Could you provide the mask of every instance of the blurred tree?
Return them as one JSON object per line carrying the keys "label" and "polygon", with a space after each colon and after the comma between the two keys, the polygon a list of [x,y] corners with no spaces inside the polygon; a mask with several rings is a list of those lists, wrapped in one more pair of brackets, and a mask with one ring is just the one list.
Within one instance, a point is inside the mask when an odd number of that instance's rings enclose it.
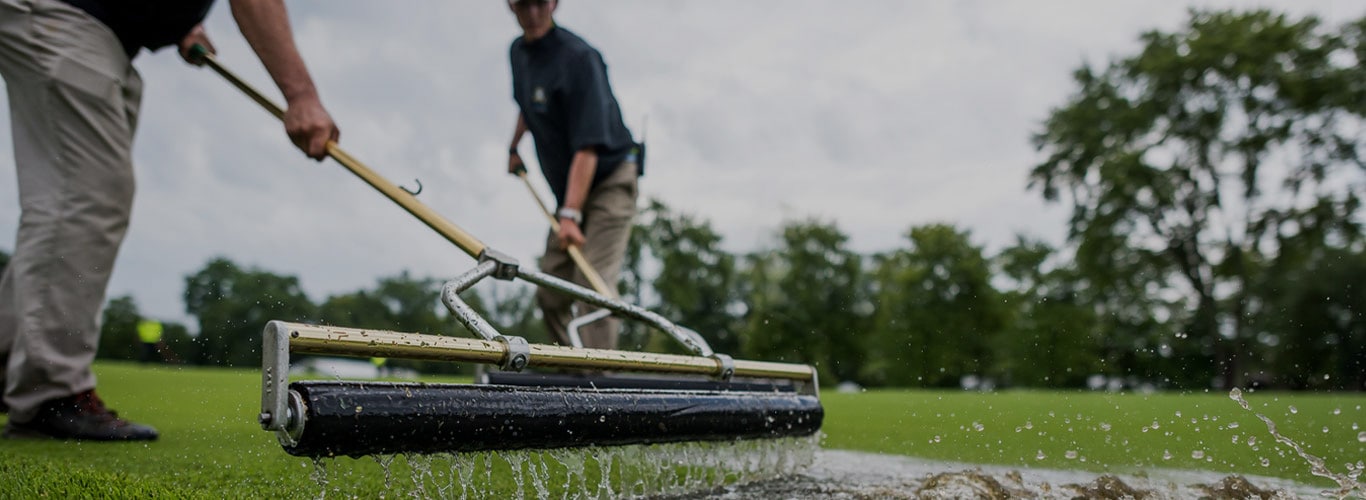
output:
{"label": "blurred tree", "polygon": [[296,277],[279,275],[256,269],[242,269],[226,258],[214,258],[202,269],[186,278],[185,300],[187,313],[197,318],[200,333],[196,339],[199,345],[194,361],[199,364],[242,366],[260,365],[261,330],[269,320],[307,321],[315,316],[316,306],[305,296]]}
{"label": "blurred tree", "polygon": [[[649,252],[659,263],[659,272],[651,284],[659,303],[653,309],[672,321],[699,332],[716,352],[737,353],[739,349],[737,330],[739,319],[737,313],[743,306],[736,288],[737,273],[735,257],[720,248],[722,237],[705,221],[699,221],[690,215],[674,212],[657,200],[650,200],[650,206],[644,212],[650,222],[644,229]],[[684,351],[681,345],[660,335],[655,337],[662,340],[668,350],[680,353]]]}
{"label": "blurred tree", "polygon": [[[434,278],[414,278],[405,270],[397,276],[380,279],[374,295],[389,310],[390,324],[389,329],[438,335],[449,335],[456,334],[456,329],[464,329],[453,321],[448,321],[445,306],[441,304],[440,296],[442,283]],[[485,313],[483,305],[477,294],[468,294],[462,297],[473,306],[477,306]],[[462,331],[460,335],[469,335]]]}
{"label": "blurred tree", "polygon": [[745,356],[779,361],[812,363],[816,367],[823,383],[831,384],[847,380],[857,380],[864,361],[867,331],[872,308],[865,287],[861,256],[846,248],[848,237],[833,224],[810,220],[785,223],[781,230],[781,246],[777,249],[752,255],[749,260],[746,332],[740,340]]}
{"label": "blurred tree", "polygon": [[994,260],[998,270],[996,275],[1009,285],[1002,292],[1007,316],[1004,329],[995,345],[995,368],[992,372],[1008,385],[1032,387],[1083,387],[1089,375],[1096,374],[1124,378],[1126,373],[1106,364],[1107,357],[1100,334],[1100,323],[1088,294],[1090,290],[1074,268],[1059,263],[1054,249],[1045,243],[1019,236],[1015,244],[1001,251]]}
{"label": "blurred tree", "polygon": [[[317,308],[321,323],[341,326],[425,334],[469,337],[473,335],[449,317],[440,301],[441,282],[433,278],[415,278],[405,270],[396,276],[381,278],[373,290],[363,290],[329,297]],[[391,358],[386,366],[393,368],[409,368],[426,373],[469,373],[468,367],[452,363]],[[482,314],[488,314],[479,293],[469,289],[460,297]]]}
{"label": "blurred tree", "polygon": [[111,299],[102,312],[101,331],[97,357],[104,359],[125,360],[139,360],[143,349],[136,330],[136,326],[142,316],[134,298],[126,295]]}
{"label": "blurred tree", "polygon": [[877,306],[863,376],[873,382],[904,386],[957,387],[965,375],[987,376],[996,356],[1015,356],[1019,353],[991,352],[1005,320],[1006,312],[991,282],[990,268],[980,248],[971,244],[968,233],[947,225],[936,224],[912,228],[906,235],[911,247],[881,256],[874,272]]}
{"label": "blurred tree", "polygon": [[480,302],[489,306],[480,306],[485,313],[488,320],[500,331],[525,338],[531,343],[554,343],[541,320],[539,308],[535,300],[535,287],[523,283],[494,281],[479,292]]}
{"label": "blurred tree", "polygon": [[193,337],[184,323],[166,322],[163,326],[163,341],[166,345],[163,355],[167,363],[179,364],[195,359],[197,352]]}
{"label": "blurred tree", "polygon": [[1275,369],[1271,374],[1256,369],[1250,374],[1256,382],[1294,390],[1366,390],[1366,252],[1359,247],[1353,250],[1331,249],[1301,255],[1293,251],[1284,251],[1260,285],[1262,296],[1267,297],[1267,310],[1275,313],[1261,316],[1255,330],[1261,344],[1267,345],[1266,357],[1272,361],[1266,368]]}
{"label": "blurred tree", "polygon": [[[633,228],[629,237],[618,286],[618,292],[622,300],[651,309],[654,307],[647,301],[652,299],[653,290],[648,282],[645,269],[652,263],[649,253],[649,240],[650,228],[653,218],[647,209],[639,212],[633,223]],[[622,320],[618,343],[620,348],[642,350],[651,337],[651,329],[636,321]]]}
{"label": "blurred tree", "polygon": [[393,322],[392,313],[386,304],[372,292],[363,290],[354,292],[330,296],[318,306],[318,319],[321,324],[371,329],[396,330]]}
{"label": "blurred tree", "polygon": [[[1278,250],[1277,242],[1292,238],[1351,241],[1361,238],[1361,220],[1356,218],[1362,187],[1363,85],[1360,44],[1349,35],[1360,31],[1361,20],[1346,28],[1343,35],[1324,32],[1313,16],[1296,21],[1267,11],[1245,12],[1192,12],[1188,25],[1178,33],[1147,32],[1141,38],[1145,46],[1138,55],[1116,61],[1100,72],[1085,65],[1073,75],[1080,90],[1050,116],[1033,142],[1048,158],[1032,171],[1030,186],[1052,201],[1067,199],[1072,205],[1069,240],[1076,245],[1077,268],[1099,288],[1120,282],[1113,305],[1152,303],[1174,296],[1182,299],[1172,318],[1181,329],[1155,345],[1164,358],[1181,362],[1165,371],[1175,384],[1185,386],[1240,385],[1254,344],[1247,320],[1265,312],[1250,288]],[[1136,346],[1164,332],[1132,338]]]}

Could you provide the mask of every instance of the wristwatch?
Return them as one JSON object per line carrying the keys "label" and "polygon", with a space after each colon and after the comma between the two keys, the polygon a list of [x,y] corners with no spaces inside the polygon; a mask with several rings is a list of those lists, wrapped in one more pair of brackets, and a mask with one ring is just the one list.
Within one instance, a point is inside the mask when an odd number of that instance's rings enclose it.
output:
{"label": "wristwatch", "polygon": [[576,209],[566,207],[562,207],[557,212],[557,217],[563,219],[567,219],[571,220],[577,224],[582,224],[582,213]]}

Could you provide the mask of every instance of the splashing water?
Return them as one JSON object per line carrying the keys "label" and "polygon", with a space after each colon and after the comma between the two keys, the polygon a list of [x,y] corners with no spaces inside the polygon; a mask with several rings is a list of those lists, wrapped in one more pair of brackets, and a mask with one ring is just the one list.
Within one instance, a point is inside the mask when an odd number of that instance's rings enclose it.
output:
{"label": "splashing water", "polygon": [[[727,442],[697,442],[549,450],[524,450],[466,453],[404,454],[402,462],[394,460],[400,455],[372,456],[384,472],[383,496],[411,496],[419,498],[605,498],[684,495],[789,476],[807,468],[814,462],[819,446],[819,436]],[[319,499],[335,493],[345,497],[375,496],[377,492],[362,490],[379,485],[344,484],[328,477],[327,464],[343,458],[315,459],[311,477],[320,488]]]}
{"label": "splashing water", "polygon": [[[1253,412],[1256,417],[1264,423],[1275,440],[1289,447],[1304,460],[1310,464],[1310,471],[1313,475],[1322,477],[1332,480],[1339,485],[1339,489],[1324,491],[1324,495],[1339,498],[1345,498],[1354,491],[1366,493],[1366,485],[1358,481],[1361,470],[1348,466],[1348,474],[1336,474],[1329,469],[1323,459],[1309,453],[1297,442],[1279,433],[1275,424],[1271,419],[1257,412]],[[1246,410],[1252,411],[1248,402],[1243,398],[1242,391],[1233,387],[1228,396]],[[1292,405],[1290,409],[1293,414],[1298,412]]]}
{"label": "splashing water", "polygon": [[322,458],[314,458],[313,463],[314,467],[309,477],[316,482],[320,487],[320,492],[317,500],[322,500],[326,498],[329,483],[325,463]]}

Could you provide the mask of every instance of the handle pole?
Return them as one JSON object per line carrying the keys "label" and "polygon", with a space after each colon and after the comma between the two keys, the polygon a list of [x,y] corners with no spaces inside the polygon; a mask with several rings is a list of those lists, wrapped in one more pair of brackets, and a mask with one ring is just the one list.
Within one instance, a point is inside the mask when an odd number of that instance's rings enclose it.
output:
{"label": "handle pole", "polygon": [[[588,262],[577,245],[568,245],[567,251],[572,260],[587,279],[594,290],[600,294],[613,298],[617,298],[617,293],[606,284],[599,274]],[[517,176],[521,179],[550,223],[552,230],[558,232],[559,228],[558,218],[552,213],[526,175],[526,171],[523,167],[517,172]]]}

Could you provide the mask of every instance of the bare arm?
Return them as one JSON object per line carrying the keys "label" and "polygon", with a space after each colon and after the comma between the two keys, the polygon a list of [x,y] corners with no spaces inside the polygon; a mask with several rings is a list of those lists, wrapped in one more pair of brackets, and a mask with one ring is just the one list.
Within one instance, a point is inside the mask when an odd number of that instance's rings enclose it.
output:
{"label": "bare arm", "polygon": [[286,131],[293,143],[310,157],[320,160],[326,157],[326,143],[339,140],[339,130],[322,104],[315,86],[295,45],[286,10],[282,0],[231,0],[231,10],[244,37],[254,50],[285,97],[286,109],[284,120]]}
{"label": "bare arm", "polygon": [[[594,148],[586,148],[575,152],[571,165],[565,195],[564,208],[568,208],[581,211],[588,195],[595,174],[598,161],[598,157]],[[562,245],[569,245],[582,246],[586,240],[579,225],[569,218],[561,218],[558,236]]]}
{"label": "bare arm", "polygon": [[525,169],[524,163],[520,157],[516,152],[521,140],[528,129],[523,116],[519,112],[513,137],[509,149],[509,155],[508,172],[512,174],[517,174],[519,169]]}

